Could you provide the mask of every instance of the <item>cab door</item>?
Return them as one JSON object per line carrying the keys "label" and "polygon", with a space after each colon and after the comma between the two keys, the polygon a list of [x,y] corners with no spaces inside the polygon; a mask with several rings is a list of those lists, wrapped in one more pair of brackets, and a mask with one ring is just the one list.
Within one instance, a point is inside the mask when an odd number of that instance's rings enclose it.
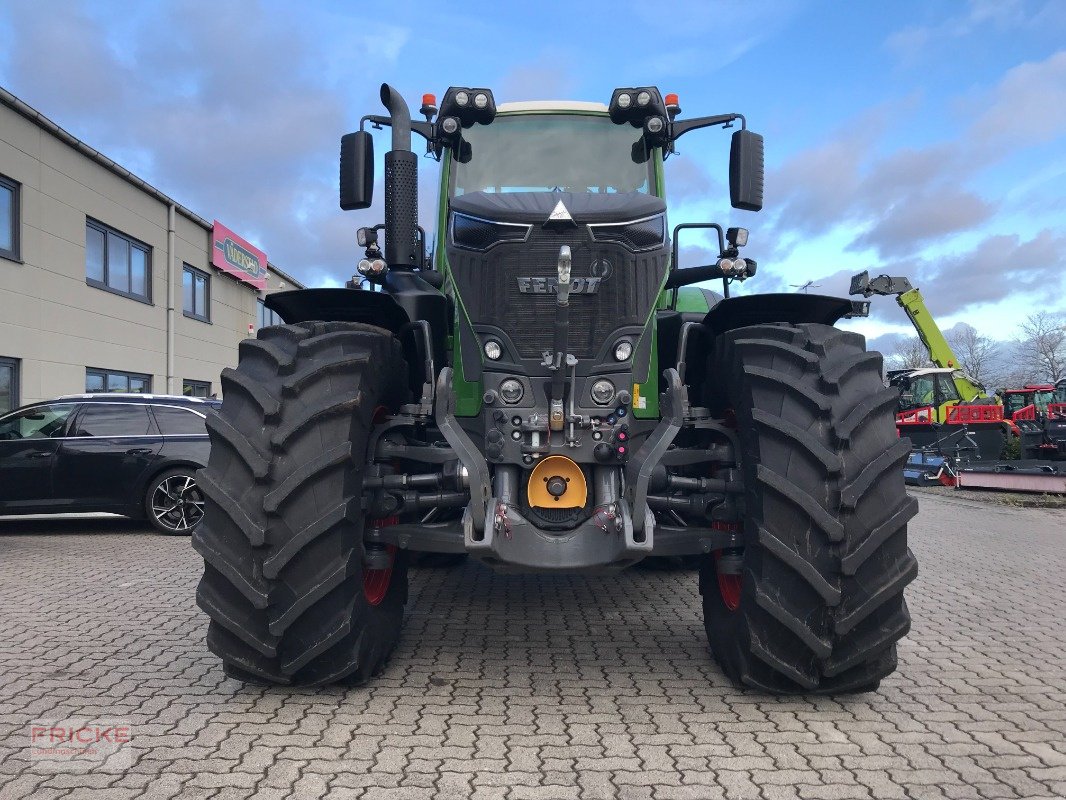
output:
{"label": "cab door", "polygon": [[28,513],[48,506],[54,499],[54,471],[57,456],[75,404],[54,404],[34,407],[15,412],[0,420],[0,509],[9,513]]}
{"label": "cab door", "polygon": [[55,490],[58,504],[102,510],[122,510],[141,501],[133,496],[141,478],[156,459],[163,441],[149,415],[146,404],[137,403],[98,402],[85,404],[71,426],[71,436],[65,440],[58,454],[55,472]]}

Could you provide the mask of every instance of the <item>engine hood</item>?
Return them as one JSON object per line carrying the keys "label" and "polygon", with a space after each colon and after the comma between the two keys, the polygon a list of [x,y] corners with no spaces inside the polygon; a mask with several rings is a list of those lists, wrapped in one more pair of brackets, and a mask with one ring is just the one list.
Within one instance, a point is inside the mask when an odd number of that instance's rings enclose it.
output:
{"label": "engine hood", "polygon": [[460,213],[493,221],[544,224],[560,202],[576,224],[590,224],[634,220],[662,213],[667,209],[663,199],[637,192],[607,194],[559,192],[516,192],[498,193],[472,192],[451,199],[451,209]]}

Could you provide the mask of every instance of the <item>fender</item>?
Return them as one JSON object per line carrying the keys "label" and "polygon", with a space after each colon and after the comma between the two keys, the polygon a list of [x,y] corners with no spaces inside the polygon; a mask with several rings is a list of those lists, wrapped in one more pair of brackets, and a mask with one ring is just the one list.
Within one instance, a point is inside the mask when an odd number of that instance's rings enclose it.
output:
{"label": "fender", "polygon": [[792,293],[773,293],[726,298],[717,303],[704,317],[703,324],[716,335],[741,327],[769,323],[814,323],[832,325],[844,317],[867,316],[869,307],[868,302],[829,296]]}
{"label": "fender", "polygon": [[279,314],[286,324],[317,320],[330,321],[359,322],[384,328],[397,335],[410,321],[407,313],[390,294],[343,288],[314,288],[286,291],[268,295],[264,300],[265,307]]}

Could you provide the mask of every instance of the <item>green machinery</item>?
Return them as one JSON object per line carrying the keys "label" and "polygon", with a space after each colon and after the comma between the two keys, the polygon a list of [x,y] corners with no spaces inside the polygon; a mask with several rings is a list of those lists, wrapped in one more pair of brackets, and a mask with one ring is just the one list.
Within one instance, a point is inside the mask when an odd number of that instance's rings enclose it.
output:
{"label": "green machinery", "polygon": [[[905,536],[917,504],[906,494],[899,468],[908,452],[892,424],[897,393],[881,384],[882,357],[833,323],[869,307],[851,299],[797,294],[730,296],[730,286],[755,275],[756,261],[741,255],[748,231],[705,222],[668,226],[664,165],[679,138],[704,127],[733,127],[729,163],[730,205],[751,212],[762,207],[763,141],[736,112],[684,119],[677,98],[651,86],[615,89],[608,103],[522,103],[497,106],[488,88],[451,87],[440,102],[425,95],[417,121],[396,89],[384,84],[380,95],[388,115],[369,115],[341,143],[341,208],[370,208],[374,186],[374,128],[391,128],[391,149],[384,155],[384,223],[356,232],[363,252],[352,287],[271,294],[265,302],[286,322],[241,343],[239,365],[221,375],[225,402],[209,423],[213,453],[201,480],[208,511],[192,542],[206,563],[197,601],[211,619],[207,643],[233,678],[261,683],[358,683],[381,671],[398,638],[407,596],[408,552],[464,553],[501,572],[611,573],[653,556],[698,557],[705,627],[713,653],[730,679],[761,691],[842,693],[873,690],[896,666],[896,642],[910,627],[902,592],[917,570]],[[417,174],[421,157],[410,148],[414,133],[441,166],[436,246],[431,260],[418,219]],[[681,268],[677,239],[692,227],[714,232],[719,251],[709,264]],[[721,295],[695,285],[711,279],[723,281]],[[576,609],[558,608],[560,624]]]}

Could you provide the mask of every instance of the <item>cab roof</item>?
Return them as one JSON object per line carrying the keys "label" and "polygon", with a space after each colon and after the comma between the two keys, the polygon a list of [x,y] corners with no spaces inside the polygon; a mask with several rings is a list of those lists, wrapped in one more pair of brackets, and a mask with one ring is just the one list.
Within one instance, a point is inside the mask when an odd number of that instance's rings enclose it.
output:
{"label": "cab roof", "polygon": [[591,112],[608,113],[608,106],[602,103],[581,101],[545,100],[543,101],[526,101],[502,103],[497,106],[497,113],[544,112],[548,111],[565,112]]}

